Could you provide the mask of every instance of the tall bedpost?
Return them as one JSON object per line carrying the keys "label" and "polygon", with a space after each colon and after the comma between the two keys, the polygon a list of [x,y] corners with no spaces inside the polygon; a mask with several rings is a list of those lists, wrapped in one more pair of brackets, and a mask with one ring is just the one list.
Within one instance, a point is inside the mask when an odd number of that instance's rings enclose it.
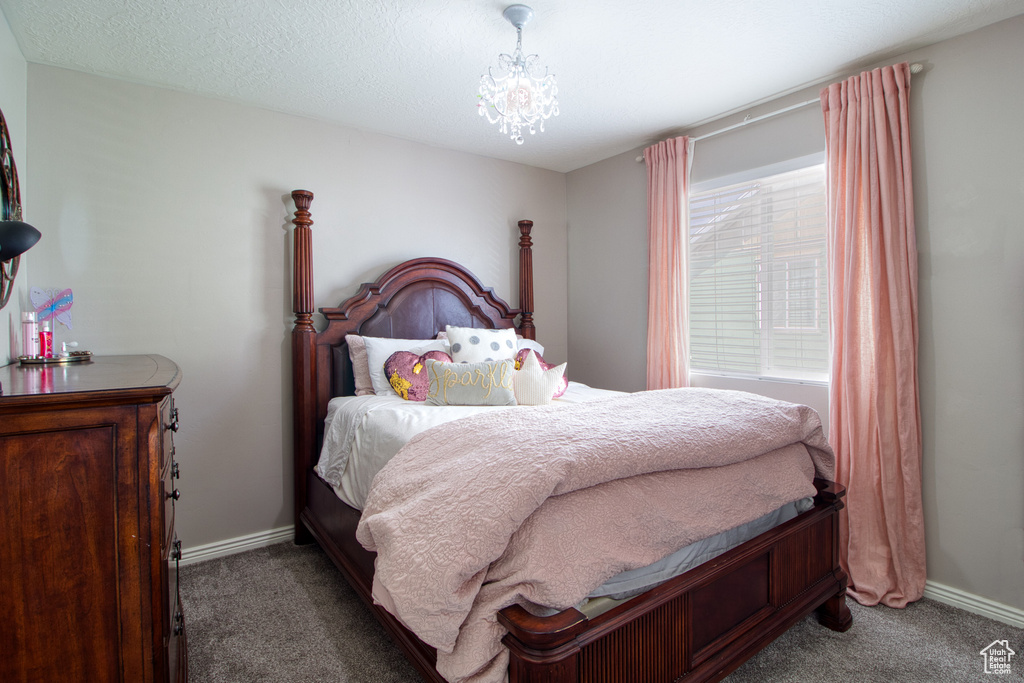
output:
{"label": "tall bedpost", "polygon": [[535,327],[533,321],[533,276],[531,231],[533,226],[533,220],[520,220],[518,224],[521,235],[519,243],[520,250],[519,255],[520,266],[519,281],[520,287],[519,306],[521,310],[520,325],[520,333],[527,339],[535,340]]}
{"label": "tall bedpost", "polygon": [[292,222],[295,226],[293,233],[293,304],[295,319],[292,334],[293,375],[294,481],[294,508],[295,540],[297,544],[308,543],[314,540],[300,518],[307,504],[307,478],[315,445],[314,418],[316,332],[312,323],[313,303],[312,240],[311,227],[313,223],[309,209],[314,194],[306,190],[296,190],[291,193],[296,209]]}

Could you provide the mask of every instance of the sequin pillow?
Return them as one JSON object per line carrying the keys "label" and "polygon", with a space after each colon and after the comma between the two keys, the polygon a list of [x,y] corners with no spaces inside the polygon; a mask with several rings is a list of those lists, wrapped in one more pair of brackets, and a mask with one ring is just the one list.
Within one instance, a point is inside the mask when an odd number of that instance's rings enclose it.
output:
{"label": "sequin pillow", "polygon": [[363,340],[367,357],[369,374],[374,394],[378,396],[391,396],[393,390],[390,385],[389,376],[385,373],[384,364],[391,355],[399,351],[406,351],[413,352],[418,356],[429,351],[436,351],[447,352],[444,342],[436,340],[424,340],[383,338],[364,336]]}
{"label": "sequin pillow", "polygon": [[423,401],[427,398],[429,387],[429,380],[426,368],[426,360],[433,360],[451,362],[451,358],[448,354],[441,351],[428,351],[420,355],[407,351],[396,351],[384,363],[385,374],[390,385],[399,396],[406,400],[413,401]]}
{"label": "sequin pillow", "polygon": [[[556,366],[545,362],[541,355],[528,348],[523,348],[515,355],[515,370],[521,370],[527,355],[531,353],[536,356],[542,370],[550,370]],[[568,378],[563,374],[552,398],[557,398],[563,395],[567,389],[568,385]]]}

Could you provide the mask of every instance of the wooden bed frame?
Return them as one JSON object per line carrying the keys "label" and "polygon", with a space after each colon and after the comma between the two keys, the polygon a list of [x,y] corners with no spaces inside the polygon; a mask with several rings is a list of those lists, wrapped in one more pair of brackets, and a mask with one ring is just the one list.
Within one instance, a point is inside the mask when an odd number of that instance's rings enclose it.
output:
{"label": "wooden bed frame", "polygon": [[[510,631],[503,641],[510,651],[510,682],[616,683],[720,680],[805,616],[816,610],[821,624],[843,632],[853,624],[845,599],[847,579],[838,562],[838,516],[845,490],[831,482],[816,480],[818,491],[813,509],[591,620],[573,608],[542,619],[515,605],[500,611],[499,620]],[[360,512],[343,503],[313,469],[318,459],[328,402],[333,396],[354,394],[352,371],[345,334],[402,338],[433,338],[446,324],[492,328],[517,328],[524,337],[534,339],[531,221],[520,221],[520,310],[513,309],[459,265],[443,259],[416,259],[397,265],[336,308],[320,308],[328,326],[318,333],[312,324],[313,304],[311,191],[294,190],[294,327],[293,331],[295,543],[317,541],[427,681],[444,682],[435,669],[436,653],[371,599],[374,554],[363,549],[354,538]]]}

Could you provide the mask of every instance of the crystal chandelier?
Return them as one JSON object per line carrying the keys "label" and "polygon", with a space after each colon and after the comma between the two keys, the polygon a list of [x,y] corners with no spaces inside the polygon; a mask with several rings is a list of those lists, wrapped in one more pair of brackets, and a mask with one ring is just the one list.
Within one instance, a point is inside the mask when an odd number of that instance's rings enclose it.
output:
{"label": "crystal chandelier", "polygon": [[502,16],[517,28],[517,44],[513,54],[500,54],[498,60],[498,75],[489,67],[488,73],[482,76],[479,90],[481,101],[478,105],[479,115],[486,116],[490,123],[499,123],[499,130],[520,145],[524,143],[523,128],[528,128],[531,135],[536,132],[534,123],[544,132],[544,120],[559,114],[555,77],[540,67],[538,55],[523,56],[522,47],[522,26],[533,17],[532,8],[517,3],[506,8]]}

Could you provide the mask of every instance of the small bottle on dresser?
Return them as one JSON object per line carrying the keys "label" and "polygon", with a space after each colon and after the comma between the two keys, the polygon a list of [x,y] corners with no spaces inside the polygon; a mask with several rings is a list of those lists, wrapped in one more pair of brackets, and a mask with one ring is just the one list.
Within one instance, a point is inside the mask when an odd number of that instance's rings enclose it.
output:
{"label": "small bottle on dresser", "polygon": [[38,355],[48,359],[53,357],[53,335],[50,321],[44,319],[39,325],[39,346]]}
{"label": "small bottle on dresser", "polygon": [[39,343],[38,326],[36,312],[32,311],[22,313],[22,356],[33,357],[39,355]]}

